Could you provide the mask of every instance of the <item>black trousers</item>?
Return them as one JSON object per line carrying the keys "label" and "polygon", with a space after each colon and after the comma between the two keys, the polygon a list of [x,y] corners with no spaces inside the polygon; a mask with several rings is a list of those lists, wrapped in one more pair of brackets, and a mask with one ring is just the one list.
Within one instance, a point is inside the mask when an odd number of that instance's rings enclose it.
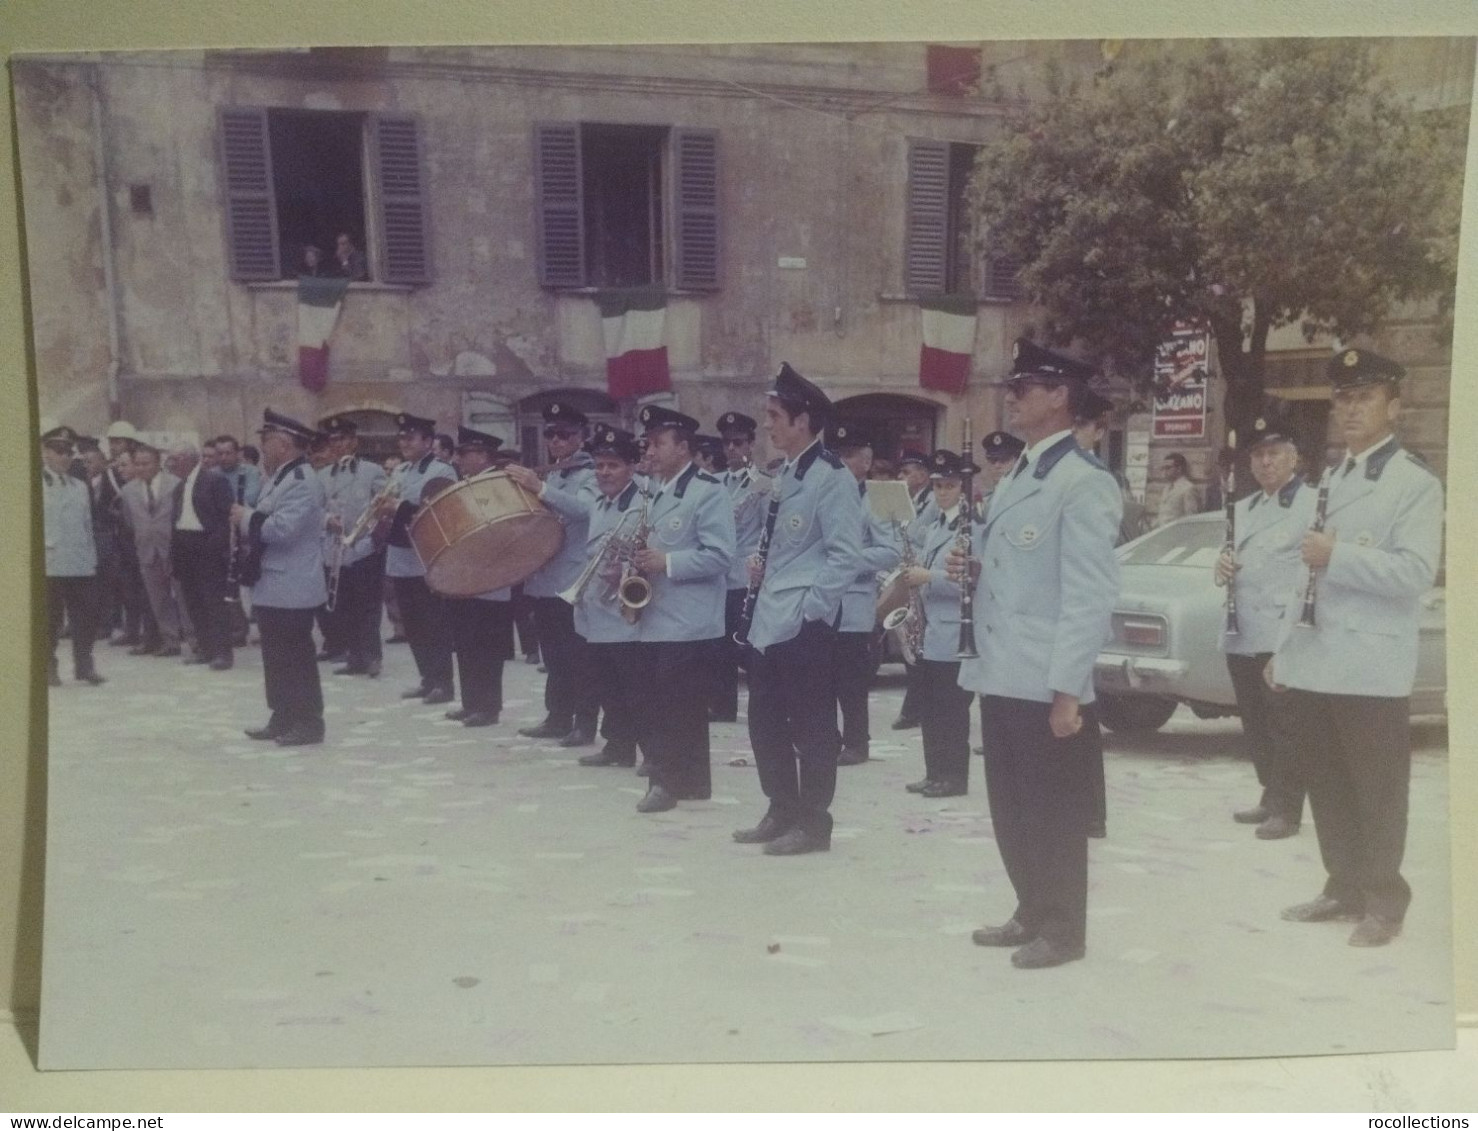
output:
{"label": "black trousers", "polygon": [[453,650],[451,632],[443,598],[430,590],[424,577],[394,577],[392,581],[403,619],[406,635],[423,687],[453,689]]}
{"label": "black trousers", "polygon": [[1411,889],[1400,873],[1407,829],[1411,756],[1408,699],[1330,694],[1288,690],[1288,710],[1306,776],[1309,802],[1327,878],[1324,893],[1356,909],[1398,921],[1403,919],[1411,898]]}
{"label": "black trousers", "polygon": [[180,588],[188,616],[195,631],[197,654],[205,659],[232,658],[232,646],[226,582],[227,565],[224,554],[209,543],[206,533],[176,530],[172,534],[170,552],[172,573]]}
{"label": "black trousers", "polygon": [[733,640],[738,630],[747,589],[728,589],[725,598],[725,635],[713,643],[710,660],[712,675],[712,684],[708,706],[714,715],[723,719],[737,718],[739,671],[745,650]]}
{"label": "black trousers", "polygon": [[160,643],[160,632],[149,603],[134,545],[131,539],[121,543],[118,563],[118,590],[124,632],[126,636],[139,638],[140,642],[156,646]]}
{"label": "black trousers", "polygon": [[841,721],[841,745],[845,749],[867,753],[870,742],[869,711],[869,693],[872,675],[871,632],[839,632],[835,634],[834,652],[837,690],[836,695]]}
{"label": "black trousers", "polygon": [[635,642],[621,643],[587,643],[587,654],[593,679],[598,689],[599,700],[602,711],[601,736],[606,739],[612,754],[635,759],[639,735],[638,714],[644,707],[643,669],[635,650],[640,646]]}
{"label": "black trousers", "polygon": [[632,666],[637,670],[630,680],[638,695],[635,717],[638,743],[650,771],[649,780],[681,799],[707,800],[711,794],[711,774],[708,705],[704,694],[709,682],[705,662],[713,652],[713,641],[643,642],[631,646]]}
{"label": "black trousers", "polygon": [[[385,553],[380,550],[359,561],[341,568],[334,615],[338,620],[341,634],[335,639],[346,653],[349,666],[360,667],[382,659],[383,579]],[[325,646],[330,643],[326,635]]]}
{"label": "black trousers", "polygon": [[46,578],[50,668],[53,673],[57,670],[56,649],[62,631],[64,615],[71,628],[71,644],[75,677],[81,678],[94,672],[93,648],[96,637],[97,597],[96,577],[92,576],[75,577],[50,577]]}
{"label": "black trousers", "polygon": [[323,725],[323,701],[313,636],[314,608],[294,609],[256,605],[253,609],[260,635],[267,704],[271,714],[268,726],[278,731],[298,726],[321,729]]}
{"label": "black trousers", "polygon": [[525,595],[521,584],[512,589],[512,604],[517,635],[518,647],[523,655],[530,656],[537,654],[539,650],[539,643],[533,610],[533,599]]}
{"label": "black trousers", "polygon": [[1272,691],[1266,684],[1263,671],[1272,654],[1238,655],[1228,653],[1226,660],[1242,722],[1244,739],[1262,791],[1260,805],[1272,815],[1284,817],[1295,825],[1301,822],[1306,790],[1298,755],[1293,742],[1287,696]]}
{"label": "black trousers", "polygon": [[989,808],[1001,859],[1019,901],[1013,917],[1030,931],[1068,948],[1084,947],[1086,934],[1087,886],[1087,828],[1091,813],[1090,778],[1098,721],[1092,705],[1081,707],[1083,725],[1078,734],[1059,740],[1049,728],[1050,703],[983,695],[981,709]]}
{"label": "black trousers", "polygon": [[549,721],[560,727],[582,726],[594,731],[599,713],[600,695],[596,680],[592,677],[587,642],[575,631],[572,605],[558,597],[535,597],[533,607],[541,654],[547,673],[545,689],[545,706]]}
{"label": "black trousers", "polygon": [[458,598],[446,600],[446,608],[452,627],[458,677],[461,683],[461,701],[463,709],[497,715],[502,711],[502,682],[504,662],[512,657],[513,629],[513,614],[511,602]]}
{"label": "black trousers", "polygon": [[94,597],[95,611],[95,638],[107,639],[120,620],[121,603],[120,550],[116,536],[110,532],[97,535],[96,542],[98,558]]}
{"label": "black trousers", "polygon": [[783,824],[800,827],[820,836],[829,834],[833,822],[828,810],[835,794],[840,738],[836,719],[835,631],[828,623],[806,621],[797,637],[759,652],[751,648],[748,654],[749,707],[748,728],[762,788],[774,814]]}
{"label": "black trousers", "polygon": [[905,664],[906,681],[905,694],[900,710],[899,717],[904,720],[919,721],[920,717],[920,704],[919,673],[917,664]]}
{"label": "black trousers", "polygon": [[958,685],[959,662],[918,659],[915,666],[918,670],[919,708],[926,779],[964,786],[968,785],[970,754],[970,708],[974,693]]}

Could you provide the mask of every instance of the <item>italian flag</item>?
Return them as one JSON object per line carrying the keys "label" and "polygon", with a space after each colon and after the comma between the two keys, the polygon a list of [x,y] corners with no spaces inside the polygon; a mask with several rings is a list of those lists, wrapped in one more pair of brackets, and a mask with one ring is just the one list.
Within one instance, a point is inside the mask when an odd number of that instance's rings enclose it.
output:
{"label": "italian flag", "polygon": [[298,282],[298,304],[297,309],[299,346],[298,359],[300,381],[304,387],[317,394],[327,385],[329,341],[339,316],[344,295],[350,280],[344,277],[300,276]]}
{"label": "italian flag", "polygon": [[970,375],[978,318],[977,302],[973,295],[927,297],[920,300],[922,327],[922,344],[920,356],[920,385],[925,388],[957,395],[964,392]]}
{"label": "italian flag", "polygon": [[607,367],[608,392],[614,398],[632,397],[672,390],[665,341],[665,288],[658,286],[615,289],[601,292],[596,299],[601,315]]}

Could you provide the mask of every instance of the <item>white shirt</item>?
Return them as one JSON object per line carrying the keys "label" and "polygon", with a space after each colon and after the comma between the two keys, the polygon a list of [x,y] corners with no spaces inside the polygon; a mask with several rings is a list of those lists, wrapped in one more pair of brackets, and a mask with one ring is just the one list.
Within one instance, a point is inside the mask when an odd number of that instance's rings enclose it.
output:
{"label": "white shirt", "polygon": [[[1347,448],[1341,458],[1338,471],[1331,478],[1331,483],[1347,478],[1363,476],[1368,458],[1373,452],[1383,449],[1390,441],[1393,434],[1388,434],[1368,447],[1358,455],[1354,455]],[[1352,458],[1355,462],[1352,467],[1349,462]]]}
{"label": "white shirt", "polygon": [[1023,454],[1028,462],[1020,474],[1027,474],[1037,462],[1041,454],[1065,437],[1072,433],[1072,428],[1061,430],[1046,437],[1027,447]]}
{"label": "white shirt", "polygon": [[182,505],[180,517],[176,523],[175,529],[184,531],[203,532],[204,528],[193,505],[193,490],[202,465],[197,463],[186,478],[182,488]]}

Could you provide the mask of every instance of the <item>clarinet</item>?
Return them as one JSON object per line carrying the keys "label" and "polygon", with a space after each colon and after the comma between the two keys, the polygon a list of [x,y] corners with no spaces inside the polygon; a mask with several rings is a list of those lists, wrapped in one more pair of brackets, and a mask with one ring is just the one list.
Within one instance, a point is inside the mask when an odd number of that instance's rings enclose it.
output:
{"label": "clarinet", "polygon": [[780,475],[772,478],[771,497],[764,530],[756,553],[759,563],[759,577],[751,583],[747,590],[741,611],[739,627],[733,636],[734,642],[741,647],[748,646],[748,633],[753,617],[759,591],[763,583],[766,564],[780,504]]}
{"label": "clarinet", "polygon": [[975,642],[973,607],[973,582],[969,575],[968,562],[972,552],[974,507],[973,488],[972,433],[970,420],[967,416],[963,424],[962,459],[966,470],[962,477],[960,510],[961,528],[956,544],[966,563],[966,573],[961,585],[960,620],[957,659],[976,659],[979,655]]}
{"label": "clarinet", "polygon": [[[1297,627],[1311,629],[1316,628],[1316,595],[1317,573],[1311,567],[1304,597],[1302,611]],[[1317,496],[1314,522],[1312,528],[1313,532],[1322,532],[1325,524],[1331,474],[1331,468],[1326,468],[1321,480]]]}
{"label": "clarinet", "polygon": [[[225,602],[229,605],[239,605],[240,576],[238,523],[232,521],[229,526],[229,534]],[[235,495],[236,505],[244,505],[244,478],[238,476]]]}
{"label": "clarinet", "polygon": [[[1232,464],[1223,480],[1226,524],[1226,538],[1223,552],[1230,555],[1235,553],[1235,455]],[[1239,630],[1235,590],[1235,572],[1226,584],[1227,591],[1225,605],[1226,618],[1224,634],[1229,637],[1239,636]],[[1228,433],[1227,446],[1235,452],[1235,431]]]}

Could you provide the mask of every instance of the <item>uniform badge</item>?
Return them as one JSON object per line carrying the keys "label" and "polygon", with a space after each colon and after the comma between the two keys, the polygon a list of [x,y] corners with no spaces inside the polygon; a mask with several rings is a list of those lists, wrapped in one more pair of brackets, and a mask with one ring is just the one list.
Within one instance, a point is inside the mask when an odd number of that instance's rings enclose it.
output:
{"label": "uniform badge", "polygon": [[1019,540],[1024,545],[1030,545],[1034,543],[1038,536],[1038,531],[1035,526],[1029,525],[1022,528],[1019,534]]}
{"label": "uniform badge", "polygon": [[682,520],[681,516],[674,516],[669,520],[668,525],[669,531],[676,532],[680,530],[682,526]]}
{"label": "uniform badge", "polygon": [[803,524],[803,517],[799,514],[792,514],[788,520],[788,525],[792,531],[799,531]]}
{"label": "uniform badge", "polygon": [[1374,544],[1375,540],[1373,534],[1369,531],[1363,531],[1358,534],[1354,540],[1357,545],[1364,547]]}
{"label": "uniform badge", "polygon": [[1354,368],[1359,362],[1359,353],[1355,350],[1349,350],[1344,355],[1342,361],[1344,366]]}

